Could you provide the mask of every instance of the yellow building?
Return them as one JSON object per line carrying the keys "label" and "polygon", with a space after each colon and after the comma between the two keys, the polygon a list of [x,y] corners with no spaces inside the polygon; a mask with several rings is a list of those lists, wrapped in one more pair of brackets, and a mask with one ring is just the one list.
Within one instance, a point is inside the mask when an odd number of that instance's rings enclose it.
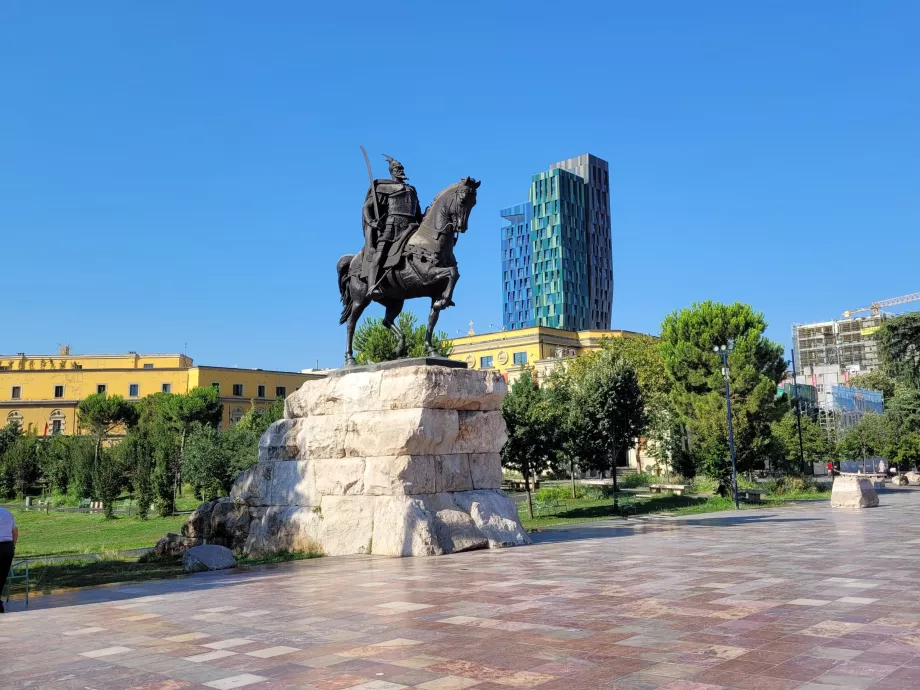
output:
{"label": "yellow building", "polygon": [[257,408],[268,407],[276,397],[288,395],[309,379],[321,378],[323,374],[270,371],[221,367],[195,366],[191,358],[181,354],[152,354],[72,355],[65,345],[58,355],[0,355],[0,427],[14,420],[24,429],[40,433],[79,433],[76,414],[77,403],[90,394],[103,393],[122,396],[127,400],[138,400],[154,392],[185,393],[197,387],[212,386],[219,391],[223,405],[222,427],[226,428],[237,421],[254,403]]}
{"label": "yellow building", "polygon": [[538,326],[529,328],[480,334],[471,334],[453,340],[452,359],[466,361],[470,368],[499,370],[509,380],[514,380],[525,367],[533,369],[539,378],[543,378],[564,360],[600,349],[603,339],[634,336],[639,334],[630,331],[616,330],[568,331]]}

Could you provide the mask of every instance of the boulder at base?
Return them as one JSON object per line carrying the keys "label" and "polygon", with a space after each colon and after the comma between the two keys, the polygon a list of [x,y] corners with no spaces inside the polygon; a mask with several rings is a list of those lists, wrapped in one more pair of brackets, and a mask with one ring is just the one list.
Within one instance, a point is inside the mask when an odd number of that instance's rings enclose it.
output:
{"label": "boulder at base", "polygon": [[879,499],[872,482],[868,478],[855,475],[840,475],[834,480],[831,498],[831,508],[870,508],[879,506]]}
{"label": "boulder at base", "polygon": [[225,547],[217,545],[203,545],[192,547],[185,551],[182,561],[184,571],[190,573],[231,568],[236,565],[236,560],[231,550]]}

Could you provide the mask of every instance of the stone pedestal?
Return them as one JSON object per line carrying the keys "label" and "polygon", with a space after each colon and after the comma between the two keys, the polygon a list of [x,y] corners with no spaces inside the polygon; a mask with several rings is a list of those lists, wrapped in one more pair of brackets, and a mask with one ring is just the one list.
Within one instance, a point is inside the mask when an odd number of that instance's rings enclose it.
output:
{"label": "stone pedestal", "polygon": [[873,483],[868,478],[855,475],[840,475],[834,479],[831,497],[831,507],[838,508],[864,508],[877,507],[879,503],[878,495],[873,487]]}
{"label": "stone pedestal", "polygon": [[500,407],[508,386],[498,372],[468,370],[463,363],[429,359],[400,361],[340,370],[323,379],[308,381],[285,401],[285,418],[273,424],[260,440],[258,464],[238,477],[230,495],[235,505],[248,508],[249,524],[243,541],[238,517],[232,530],[216,526],[222,533],[236,533],[236,543],[249,555],[259,555],[286,550],[318,550],[328,555],[372,553],[393,556],[436,555],[466,550],[528,544],[529,540],[518,519],[516,504],[501,491],[500,451],[507,437]]}

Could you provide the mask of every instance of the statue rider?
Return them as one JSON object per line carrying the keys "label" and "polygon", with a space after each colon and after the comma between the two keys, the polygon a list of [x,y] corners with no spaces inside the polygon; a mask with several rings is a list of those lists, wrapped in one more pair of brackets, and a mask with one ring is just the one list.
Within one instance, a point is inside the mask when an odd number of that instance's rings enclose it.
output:
{"label": "statue rider", "polygon": [[[362,268],[362,276],[367,278],[371,298],[379,298],[383,293],[378,284],[383,276],[383,268],[392,245],[404,235],[413,232],[423,219],[415,187],[406,183],[407,178],[402,164],[392,157],[384,155],[388,162],[391,179],[374,180],[372,189],[368,192],[362,211],[365,237],[364,260]],[[376,205],[373,197],[376,191]]]}

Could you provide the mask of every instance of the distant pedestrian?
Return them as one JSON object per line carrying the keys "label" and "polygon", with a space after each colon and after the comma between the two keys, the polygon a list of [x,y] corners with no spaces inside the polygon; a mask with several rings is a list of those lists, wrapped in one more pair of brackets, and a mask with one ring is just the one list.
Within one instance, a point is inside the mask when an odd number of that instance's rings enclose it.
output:
{"label": "distant pedestrian", "polygon": [[[18,540],[19,535],[13,515],[7,510],[0,506],[0,595],[3,592],[12,563],[15,551],[15,545]],[[0,598],[0,613],[4,613],[4,607]]]}

